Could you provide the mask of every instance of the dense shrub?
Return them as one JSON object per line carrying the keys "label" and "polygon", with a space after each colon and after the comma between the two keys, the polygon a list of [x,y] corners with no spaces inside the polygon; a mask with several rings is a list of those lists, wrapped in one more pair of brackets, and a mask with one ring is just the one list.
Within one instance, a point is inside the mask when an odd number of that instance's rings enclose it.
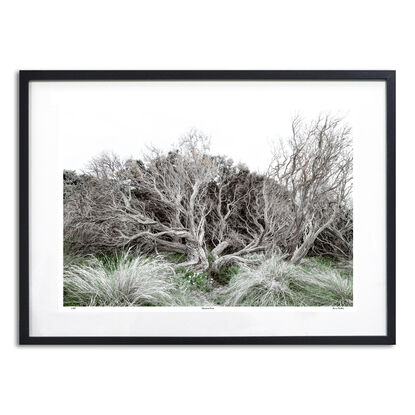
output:
{"label": "dense shrub", "polygon": [[311,253],[351,259],[352,252],[353,226],[351,203],[352,177],[351,133],[349,127],[338,118],[322,116],[307,124],[299,116],[292,122],[292,135],[271,152],[269,166],[264,166],[263,172],[252,172],[242,164],[236,164],[226,156],[211,155],[209,138],[194,129],[181,138],[171,151],[151,148],[138,160],[122,160],[114,154],[103,154],[91,160],[83,174],[79,175],[73,171],[64,171],[64,237],[66,249],[81,254],[100,254],[113,255],[128,249],[153,254],[168,252],[186,256],[186,267],[198,274],[208,272],[213,276],[219,276],[222,268],[245,263],[244,257],[248,254],[282,252],[293,264],[298,264]]}

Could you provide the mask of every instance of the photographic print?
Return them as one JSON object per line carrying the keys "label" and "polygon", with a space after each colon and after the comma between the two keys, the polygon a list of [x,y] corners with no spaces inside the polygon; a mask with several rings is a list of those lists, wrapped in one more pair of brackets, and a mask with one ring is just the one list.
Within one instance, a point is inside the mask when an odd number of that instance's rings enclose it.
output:
{"label": "photographic print", "polygon": [[[101,87],[99,83],[62,85],[59,90],[65,98],[59,113],[60,127],[63,131],[63,303],[65,307],[332,307],[349,308],[354,305],[353,262],[353,142],[361,138],[355,91],[344,83],[250,82],[134,82]],[[47,97],[53,101],[53,89]]]}
{"label": "photographic print", "polygon": [[25,344],[395,344],[395,75],[394,71],[20,71],[20,343]]}

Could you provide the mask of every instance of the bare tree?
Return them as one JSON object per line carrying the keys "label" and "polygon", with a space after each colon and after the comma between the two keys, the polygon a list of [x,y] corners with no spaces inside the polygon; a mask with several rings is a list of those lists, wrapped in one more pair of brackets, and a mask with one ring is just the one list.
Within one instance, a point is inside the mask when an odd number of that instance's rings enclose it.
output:
{"label": "bare tree", "polygon": [[288,222],[284,230],[284,243],[292,262],[297,263],[307,254],[321,233],[328,228],[333,225],[342,205],[350,203],[349,199],[351,190],[352,176],[352,162],[350,128],[337,118],[326,116],[307,124],[299,117],[295,118],[292,124],[292,135],[287,144],[281,143],[280,147],[274,154],[273,163],[270,170],[270,176],[289,192],[290,196],[291,207],[286,218]]}
{"label": "bare tree", "polygon": [[340,261],[346,259],[351,260],[353,257],[353,211],[351,207],[346,204],[341,206],[335,219],[317,238],[312,248],[311,249],[314,255],[320,256],[325,255],[336,259]]}
{"label": "bare tree", "polygon": [[113,252],[133,247],[145,252],[172,252],[186,255],[187,261],[180,265],[190,267],[198,272],[210,271],[215,275],[227,264],[255,261],[251,254],[262,251],[284,254],[297,263],[312,249],[320,253],[325,250],[343,255],[351,251],[350,226],[352,218],[346,214],[350,209],[351,170],[352,162],[350,151],[350,130],[337,119],[325,117],[307,125],[298,118],[293,121],[291,139],[276,152],[267,175],[251,173],[245,165],[235,165],[229,158],[209,155],[209,138],[196,131],[192,131],[181,139],[176,149],[166,153],[152,147],[141,161],[129,160],[123,163],[116,155],[104,154],[92,160],[83,176],[78,176],[73,172],[65,172],[64,210],[65,240],[72,247],[90,252]]}
{"label": "bare tree", "polygon": [[266,250],[275,234],[275,222],[281,210],[270,192],[273,181],[249,172],[245,166],[233,166],[232,160],[210,155],[208,138],[193,130],[180,141],[178,148],[167,153],[151,148],[142,162],[130,161],[124,163],[115,155],[104,154],[92,160],[87,169],[84,184],[71,190],[69,181],[65,191],[65,239],[71,244],[90,251],[112,251],[134,246],[142,251],[153,252],[164,251],[185,254],[188,262],[180,265],[190,267],[200,272],[210,269],[213,274],[218,273],[221,267],[230,263],[252,261],[245,255]]}
{"label": "bare tree", "polygon": [[276,237],[276,229],[282,225],[281,221],[284,210],[284,199],[280,193],[278,184],[273,180],[257,174],[244,171],[233,175],[228,179],[224,179],[217,187],[217,192],[214,202],[213,220],[209,220],[210,225],[216,227],[214,234],[215,238],[212,251],[213,261],[211,270],[213,274],[219,272],[220,268],[231,263],[240,263],[257,262],[249,254],[271,250]]}
{"label": "bare tree", "polygon": [[[186,254],[189,261],[183,266],[190,266],[199,271],[207,269],[208,261],[204,241],[206,218],[211,207],[207,194],[209,183],[214,180],[217,173],[215,164],[207,154],[209,144],[207,138],[195,131],[181,139],[178,149],[165,154],[153,148],[149,152],[141,165],[134,166],[131,161],[122,166],[118,166],[117,179],[112,181],[112,189],[110,201],[106,203],[107,216],[112,216],[112,222],[123,223],[115,231],[114,243],[124,246],[133,244],[142,248],[175,252]],[[103,177],[102,168],[107,168],[106,155],[98,160],[94,160],[92,172],[98,178]]]}

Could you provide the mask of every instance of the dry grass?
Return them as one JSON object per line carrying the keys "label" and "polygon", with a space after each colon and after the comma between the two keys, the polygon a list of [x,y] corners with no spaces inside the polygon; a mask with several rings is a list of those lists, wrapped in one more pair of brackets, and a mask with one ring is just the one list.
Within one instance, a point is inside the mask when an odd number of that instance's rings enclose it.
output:
{"label": "dry grass", "polygon": [[64,271],[64,290],[65,306],[208,306],[259,306],[268,307],[291,306],[339,306],[344,307],[353,305],[353,292],[352,271],[349,265],[344,264],[340,267],[336,264],[320,258],[308,258],[299,265],[295,265],[277,256],[269,258],[262,257],[260,265],[246,265],[239,267],[233,267],[225,285],[212,289],[207,274],[196,274],[189,269],[178,270],[177,265],[160,256],[149,256],[139,255],[131,258],[127,253],[121,256],[100,258],[93,256],[81,258],[67,256]]}
{"label": "dry grass", "polygon": [[276,256],[263,261],[259,267],[246,266],[241,268],[240,272],[232,277],[228,286],[219,294],[225,306],[351,306],[353,302],[353,292],[352,279],[342,275],[338,270],[311,260],[306,260],[300,265],[295,265]]}
{"label": "dry grass", "polygon": [[64,274],[64,287],[65,305],[78,306],[172,306],[204,305],[207,301],[204,296],[187,287],[180,284],[180,276],[176,275],[173,267],[160,257],[151,257],[139,256],[131,258],[126,254],[108,262],[92,256],[77,262],[72,259],[65,265]]}

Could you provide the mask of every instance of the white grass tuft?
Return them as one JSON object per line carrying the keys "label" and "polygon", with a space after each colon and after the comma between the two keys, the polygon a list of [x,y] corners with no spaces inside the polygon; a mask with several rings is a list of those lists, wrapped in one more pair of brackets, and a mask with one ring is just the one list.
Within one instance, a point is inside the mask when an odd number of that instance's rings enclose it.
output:
{"label": "white grass tuft", "polygon": [[243,266],[238,274],[237,274],[230,279],[229,287],[223,291],[226,299],[224,305],[229,306],[236,306],[240,305],[247,306],[277,306],[292,305],[296,299],[294,293],[290,288],[291,283],[296,277],[296,267],[288,262],[283,261],[278,257],[273,257],[270,259],[266,260],[258,267]]}
{"label": "white grass tuft", "polygon": [[90,306],[142,306],[203,305],[206,301],[203,297],[183,287],[179,290],[178,278],[172,266],[160,257],[151,257],[139,256],[131,258],[126,254],[109,263],[101,261],[94,257],[84,260],[79,264],[70,263],[65,266],[64,273],[64,283],[65,301],[66,305]]}
{"label": "white grass tuft", "polygon": [[132,257],[127,253],[118,257],[106,257],[102,259],[92,256],[80,258],[65,256],[64,281],[64,291],[65,305],[72,306],[194,306],[198,307],[215,305],[236,306],[353,306],[353,294],[352,269],[344,264],[338,269],[336,264],[321,258],[307,258],[299,265],[295,265],[277,255],[270,258],[262,256],[260,265],[241,265],[232,276],[227,287],[212,289],[206,275],[190,273],[185,269],[178,273],[176,264],[169,262],[163,257],[146,256],[140,255]]}
{"label": "white grass tuft", "polygon": [[314,264],[295,265],[277,256],[275,256],[263,261],[259,267],[245,266],[230,280],[229,286],[222,291],[221,296],[224,300],[224,306],[351,306],[353,295],[352,280],[343,276],[335,269]]}

